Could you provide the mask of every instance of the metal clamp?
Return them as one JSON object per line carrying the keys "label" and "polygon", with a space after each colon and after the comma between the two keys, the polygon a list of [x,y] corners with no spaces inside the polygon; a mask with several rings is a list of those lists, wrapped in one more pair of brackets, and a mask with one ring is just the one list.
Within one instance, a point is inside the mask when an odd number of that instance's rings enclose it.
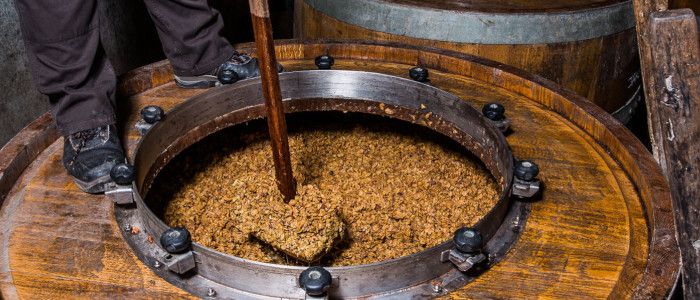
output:
{"label": "metal clamp", "polygon": [[465,272],[471,269],[476,265],[486,260],[487,256],[482,253],[483,239],[479,231],[473,228],[463,227],[454,232],[452,241],[455,247],[452,249],[441,252],[440,258],[441,262],[452,262],[460,271]]}
{"label": "metal clamp", "polygon": [[140,113],[142,118],[135,124],[135,127],[139,133],[143,136],[159,121],[165,116],[165,112],[161,107],[157,106],[147,106],[142,109]]}
{"label": "metal clamp", "polygon": [[114,203],[122,205],[134,203],[133,190],[133,183],[135,175],[134,167],[126,163],[118,163],[110,171],[110,177],[112,181],[105,184],[105,195],[111,197]]}
{"label": "metal clamp", "polygon": [[536,178],[539,173],[539,167],[534,162],[527,160],[516,161],[514,173],[514,179],[511,192],[515,196],[519,198],[530,198],[536,195],[539,191],[542,183]]}
{"label": "metal clamp", "polygon": [[178,274],[183,274],[195,268],[196,264],[193,252],[188,250],[187,252],[180,254],[166,254],[163,258],[163,264],[171,271]]}
{"label": "metal clamp", "polygon": [[505,110],[504,106],[499,103],[489,103],[485,104],[482,108],[482,112],[484,116],[488,119],[503,133],[507,132],[511,124],[511,120],[505,116]]}
{"label": "metal clamp", "polygon": [[105,186],[105,194],[111,198],[114,203],[121,205],[129,204],[134,203],[133,190],[131,185],[120,185],[113,182],[108,182]]}
{"label": "metal clamp", "polygon": [[463,253],[455,249],[452,249],[441,252],[441,262],[445,262],[449,261],[453,263],[459,271],[465,272],[471,269],[476,265],[486,260],[487,256],[482,253],[479,253],[474,255]]}

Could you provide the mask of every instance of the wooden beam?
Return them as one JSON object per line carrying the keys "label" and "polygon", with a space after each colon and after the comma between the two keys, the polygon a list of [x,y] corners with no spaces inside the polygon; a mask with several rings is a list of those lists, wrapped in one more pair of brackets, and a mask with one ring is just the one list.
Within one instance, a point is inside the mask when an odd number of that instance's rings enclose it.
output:
{"label": "wooden beam", "polygon": [[655,122],[650,125],[656,142],[654,146],[662,169],[669,181],[673,195],[676,224],[682,263],[682,276],[685,299],[700,299],[700,149],[698,145],[700,141],[700,48],[698,40],[698,30],[695,16],[690,8],[650,13],[649,22],[649,34],[647,40],[651,56],[646,67],[651,77],[644,77],[654,84],[647,86],[647,103],[651,117]]}
{"label": "wooden beam", "polygon": [[[649,39],[650,35],[649,16],[654,12],[667,10],[669,0],[634,0],[634,12],[636,20],[637,35],[640,57],[640,62],[642,77],[645,93],[645,97],[648,99],[657,97],[656,92],[652,87],[657,85],[652,74],[651,63],[651,47]],[[648,123],[653,153],[657,162],[660,161],[659,157],[663,156],[662,149],[658,146],[660,138],[658,133],[654,132],[653,128],[661,127],[660,122],[649,105],[647,100]]]}

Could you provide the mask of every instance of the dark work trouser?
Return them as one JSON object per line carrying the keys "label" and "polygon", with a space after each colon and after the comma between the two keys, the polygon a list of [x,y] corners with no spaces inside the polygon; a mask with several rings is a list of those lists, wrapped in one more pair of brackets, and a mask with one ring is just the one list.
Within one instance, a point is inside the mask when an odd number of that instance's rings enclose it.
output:
{"label": "dark work trouser", "polygon": [[[39,91],[49,96],[52,106],[52,113],[59,129],[64,134],[115,123],[114,109],[116,77],[100,43],[99,17],[97,13],[97,0],[15,0],[27,51],[29,67]],[[169,59],[176,74],[184,76],[195,76],[212,70],[233,54],[233,48],[219,33],[223,26],[223,22],[218,12],[208,6],[207,0],[144,0],[149,12],[155,23],[166,55]]]}

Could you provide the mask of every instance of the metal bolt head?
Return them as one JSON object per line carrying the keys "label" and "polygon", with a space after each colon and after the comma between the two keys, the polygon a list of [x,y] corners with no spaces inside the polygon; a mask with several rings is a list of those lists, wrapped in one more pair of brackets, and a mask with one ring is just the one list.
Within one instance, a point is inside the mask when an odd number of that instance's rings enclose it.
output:
{"label": "metal bolt head", "polygon": [[461,252],[468,253],[477,253],[481,251],[483,244],[483,239],[480,233],[476,229],[467,227],[462,227],[455,232],[453,237],[453,241],[455,248]]}
{"label": "metal bolt head", "polygon": [[315,58],[315,65],[321,70],[329,70],[334,64],[334,59],[332,56],[328,55],[322,55]]}
{"label": "metal bolt head", "polygon": [[214,297],[218,294],[217,293],[213,288],[209,288],[207,291],[206,295],[209,297]]}
{"label": "metal bolt head", "polygon": [[330,273],[325,269],[321,267],[309,267],[301,273],[299,277],[299,281],[300,287],[304,289],[308,295],[315,296],[320,296],[326,293],[330,287],[332,282],[332,277]]}
{"label": "metal bolt head", "polygon": [[504,106],[498,103],[489,103],[485,105],[484,105],[482,109],[482,112],[485,117],[493,121],[499,121],[505,118],[505,110]]}
{"label": "metal bolt head", "polygon": [[518,179],[526,181],[530,181],[534,179],[539,173],[539,168],[534,162],[527,160],[521,160],[516,162],[514,174]]}
{"label": "metal bolt head", "polygon": [[110,177],[116,184],[121,185],[130,185],[134,181],[135,177],[135,170],[133,166],[129,164],[125,163],[120,163],[111,168]]}
{"label": "metal bolt head", "polygon": [[154,124],[159,121],[165,116],[165,112],[164,111],[161,107],[157,106],[147,106],[142,109],[140,113],[142,118],[146,123],[150,124]]}
{"label": "metal bolt head", "polygon": [[420,82],[427,82],[429,78],[429,73],[428,69],[421,67],[414,67],[409,70],[409,77],[414,80]]}
{"label": "metal bolt head", "polygon": [[153,265],[155,269],[156,268],[157,269],[161,267],[162,265],[159,261],[155,261]]}
{"label": "metal bolt head", "polygon": [[192,241],[191,236],[189,232],[186,228],[179,227],[177,228],[171,228],[167,230],[161,235],[160,240],[161,246],[169,253],[182,253],[188,250],[191,246]]}

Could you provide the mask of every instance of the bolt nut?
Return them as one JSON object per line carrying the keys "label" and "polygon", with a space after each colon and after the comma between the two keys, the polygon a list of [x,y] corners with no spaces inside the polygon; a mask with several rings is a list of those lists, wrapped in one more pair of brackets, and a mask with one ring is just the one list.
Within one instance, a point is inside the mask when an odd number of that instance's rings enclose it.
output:
{"label": "bolt nut", "polygon": [[504,119],[505,115],[505,110],[504,106],[498,103],[489,103],[485,105],[484,105],[482,109],[482,112],[485,117],[493,121],[499,121]]}
{"label": "bolt nut", "polygon": [[523,160],[516,162],[515,169],[514,173],[515,177],[521,180],[528,181],[535,179],[539,173],[539,168],[534,162],[527,160]]}
{"label": "bolt nut", "polygon": [[214,297],[218,294],[217,293],[213,288],[209,288],[207,291],[206,295],[209,297]]}
{"label": "bolt nut", "polygon": [[134,181],[135,177],[135,170],[133,166],[129,164],[125,163],[120,163],[111,168],[110,177],[116,184],[121,185],[130,185]]}
{"label": "bolt nut", "polygon": [[332,282],[332,277],[330,273],[325,269],[321,267],[309,267],[300,274],[299,279],[299,283],[301,287],[305,290],[308,295],[315,296],[320,296],[326,293],[330,287]]}
{"label": "bolt nut", "polygon": [[225,63],[219,70],[217,74],[217,78],[221,84],[232,84],[236,82],[240,79],[237,73],[234,69],[235,67],[234,65],[229,63]]}
{"label": "bolt nut", "polygon": [[421,67],[414,67],[409,70],[409,77],[414,80],[420,82],[427,82],[429,78],[429,74],[428,69]]}
{"label": "bolt nut", "polygon": [[140,112],[141,116],[144,121],[149,124],[154,124],[159,121],[165,116],[165,112],[164,111],[161,107],[157,106],[145,106]]}
{"label": "bolt nut", "polygon": [[317,69],[326,70],[331,69],[331,68],[334,64],[334,59],[332,56],[326,55],[322,55],[315,58],[315,65],[319,68]]}
{"label": "bolt nut", "polygon": [[483,240],[481,235],[476,229],[467,227],[462,227],[455,232],[453,237],[453,241],[455,248],[461,252],[466,253],[480,253],[483,245]]}
{"label": "bolt nut", "polygon": [[161,235],[160,240],[161,246],[169,253],[175,254],[184,252],[188,250],[191,246],[192,241],[191,236],[189,232],[186,228],[178,227],[176,228],[171,228],[167,230]]}

